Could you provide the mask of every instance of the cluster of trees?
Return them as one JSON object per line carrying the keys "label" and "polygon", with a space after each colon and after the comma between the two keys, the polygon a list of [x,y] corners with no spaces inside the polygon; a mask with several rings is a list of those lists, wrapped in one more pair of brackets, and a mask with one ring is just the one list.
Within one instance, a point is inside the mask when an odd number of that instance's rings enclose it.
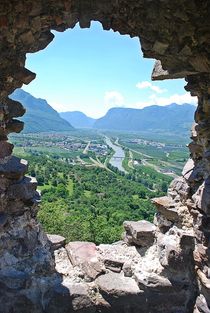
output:
{"label": "cluster of trees", "polygon": [[172,177],[158,172],[152,168],[148,166],[140,165],[134,167],[136,168],[129,168],[127,164],[127,160],[125,158],[125,161],[123,165],[127,172],[127,173],[119,171],[118,169],[110,164],[107,165],[109,169],[118,174],[124,177],[129,180],[131,180],[140,184],[144,186],[148,189],[155,192],[158,195],[156,196],[160,196],[164,193],[166,193],[169,185],[172,180]]}
{"label": "cluster of trees", "polygon": [[[153,197],[162,195],[165,190],[159,190],[153,191],[152,188],[146,188],[143,179],[150,179],[154,182],[157,178],[152,172],[139,169],[131,174],[125,175],[116,171],[113,173],[101,168],[93,167],[89,168],[77,165],[69,165],[65,159],[60,159],[56,156],[48,156],[42,154],[38,155],[31,155],[29,158],[29,175],[37,177],[42,194],[42,202],[38,217],[47,233],[62,234],[68,241],[81,240],[93,241],[97,243],[110,243],[120,240],[123,229],[122,225],[124,220],[142,220],[140,219],[152,220],[155,212],[155,210],[150,200]],[[165,176],[166,188],[170,179]],[[136,177],[126,177],[133,174]]]}
{"label": "cluster of trees", "polygon": [[132,173],[131,176],[133,179],[151,190],[155,190],[158,194],[165,193],[167,192],[168,186],[172,180],[172,177],[158,172],[153,169],[153,168],[142,165],[136,166]]}

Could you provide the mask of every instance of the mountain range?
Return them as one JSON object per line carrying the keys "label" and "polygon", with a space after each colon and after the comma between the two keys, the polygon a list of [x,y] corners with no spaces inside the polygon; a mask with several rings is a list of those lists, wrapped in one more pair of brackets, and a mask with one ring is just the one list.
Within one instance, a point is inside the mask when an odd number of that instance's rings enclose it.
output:
{"label": "mountain range", "polygon": [[187,103],[180,105],[173,103],[166,106],[161,106],[153,105],[142,109],[124,108],[113,108],[108,111],[105,116],[96,120],[93,127],[99,129],[115,130],[128,131],[163,131],[179,133],[185,132],[189,130],[192,124],[195,110],[195,106]]}
{"label": "mountain range", "polygon": [[96,120],[96,119],[89,117],[82,112],[78,111],[73,111],[69,112],[61,112],[60,115],[63,119],[67,120],[73,127],[78,128],[91,128],[93,127]]}
{"label": "mountain range", "polygon": [[70,123],[60,117],[59,113],[55,110],[48,104],[46,100],[38,98],[36,98],[29,93],[21,89],[16,89],[10,96],[11,99],[18,101],[23,104],[26,110],[25,115],[20,119],[25,123],[23,132],[27,133],[32,132],[36,132],[65,131],[71,131],[74,129]]}
{"label": "mountain range", "polygon": [[195,110],[196,106],[187,103],[180,105],[173,103],[166,106],[159,106],[155,105],[143,108],[144,109],[120,108],[112,108],[107,112],[105,116],[95,120],[87,116],[81,112],[62,112],[61,117],[65,119],[71,123],[75,128],[90,128],[110,130],[125,131],[147,131],[154,132],[158,131],[163,132],[184,133],[189,130],[192,124]]}
{"label": "mountain range", "polygon": [[89,128],[105,130],[128,131],[165,132],[170,132],[183,134],[189,131],[192,123],[196,106],[187,103],[180,105],[175,103],[165,106],[161,106],[153,105],[142,109],[122,108],[111,108],[103,117],[96,119],[87,116],[83,113],[79,111],[65,112],[60,113],[60,114],[49,105],[46,100],[34,97],[30,94],[21,89],[17,89],[10,97],[15,100],[21,102],[26,109],[26,114],[20,119],[25,122],[24,133],[31,132],[71,131],[75,128]]}

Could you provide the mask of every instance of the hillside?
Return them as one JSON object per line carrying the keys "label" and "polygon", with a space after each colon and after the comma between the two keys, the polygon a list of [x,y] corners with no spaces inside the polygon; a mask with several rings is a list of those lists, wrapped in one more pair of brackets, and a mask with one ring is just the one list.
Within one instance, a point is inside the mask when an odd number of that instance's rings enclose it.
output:
{"label": "hillside", "polygon": [[70,111],[68,112],[61,112],[60,114],[61,118],[62,118],[69,122],[73,127],[78,128],[89,128],[93,127],[93,123],[94,124],[96,120],[93,118],[89,117],[82,112],[78,111],[74,111],[70,112]]}
{"label": "hillside", "polygon": [[101,129],[113,130],[132,131],[156,131],[165,132],[184,133],[189,130],[191,125],[193,121],[193,117],[195,109],[195,106],[188,104],[178,105],[174,103],[167,106],[159,106],[155,105],[141,109],[121,108],[113,108],[109,110],[105,116],[97,120],[94,124],[94,128]]}
{"label": "hillside", "polygon": [[39,132],[60,131],[70,131],[74,129],[69,122],[61,118],[57,111],[52,108],[47,102],[46,100],[34,97],[30,94],[21,89],[17,89],[10,97],[11,98],[20,102],[21,102],[26,109],[26,114],[20,119],[25,122],[24,131],[22,131],[26,133],[31,132]]}

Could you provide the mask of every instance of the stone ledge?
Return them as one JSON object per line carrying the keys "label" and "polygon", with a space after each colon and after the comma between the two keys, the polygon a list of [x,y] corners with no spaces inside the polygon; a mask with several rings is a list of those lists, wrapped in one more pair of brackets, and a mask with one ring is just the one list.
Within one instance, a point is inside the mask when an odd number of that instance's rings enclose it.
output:
{"label": "stone ledge", "polygon": [[143,247],[152,245],[153,241],[154,241],[155,235],[156,226],[153,224],[147,221],[141,220],[143,221],[125,221],[123,224],[124,227],[126,232],[123,240],[129,244],[132,244]]}
{"label": "stone ledge", "polygon": [[50,242],[51,246],[53,250],[56,250],[62,247],[64,247],[66,240],[63,236],[52,234],[47,234],[47,237]]}
{"label": "stone ledge", "polygon": [[167,219],[174,222],[177,221],[178,221],[179,218],[177,208],[176,210],[175,204],[169,197],[165,196],[163,197],[157,198],[153,198],[152,201],[152,203],[154,203],[158,211],[159,212]]}

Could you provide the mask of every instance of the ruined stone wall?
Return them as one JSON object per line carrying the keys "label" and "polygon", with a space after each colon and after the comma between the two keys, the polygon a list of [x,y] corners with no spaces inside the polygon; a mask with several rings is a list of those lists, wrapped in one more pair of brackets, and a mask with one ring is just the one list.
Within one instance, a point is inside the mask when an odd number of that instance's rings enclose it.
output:
{"label": "ruined stone wall", "polygon": [[[210,8],[209,1],[187,0],[62,0],[1,0],[0,6],[0,169],[0,312],[72,312],[76,310],[80,312],[174,312],[210,312],[210,266],[209,262],[210,206],[210,144],[209,140],[210,118],[210,87],[209,83],[210,67]],[[73,28],[77,22],[83,27],[89,27],[92,20],[101,22],[105,30],[112,29],[121,33],[139,37],[144,57],[157,59],[152,76],[154,80],[185,77],[187,84],[186,89],[198,98],[198,106],[195,116],[195,124],[192,131],[192,141],[189,145],[191,156],[183,171],[183,176],[173,181],[166,197],[153,200],[158,210],[153,225],[125,222],[125,243],[111,246],[82,244],[82,254],[78,253],[81,244],[71,244],[52,253],[49,242],[36,220],[37,207],[39,202],[39,195],[36,189],[36,181],[25,175],[27,171],[27,162],[11,156],[13,147],[8,141],[7,135],[12,132],[20,132],[24,124],[15,118],[23,115],[25,111],[21,104],[8,98],[15,89],[29,83],[35,78],[35,74],[25,68],[26,53],[35,52],[45,48],[53,39],[52,30],[63,31],[68,28]]]}

